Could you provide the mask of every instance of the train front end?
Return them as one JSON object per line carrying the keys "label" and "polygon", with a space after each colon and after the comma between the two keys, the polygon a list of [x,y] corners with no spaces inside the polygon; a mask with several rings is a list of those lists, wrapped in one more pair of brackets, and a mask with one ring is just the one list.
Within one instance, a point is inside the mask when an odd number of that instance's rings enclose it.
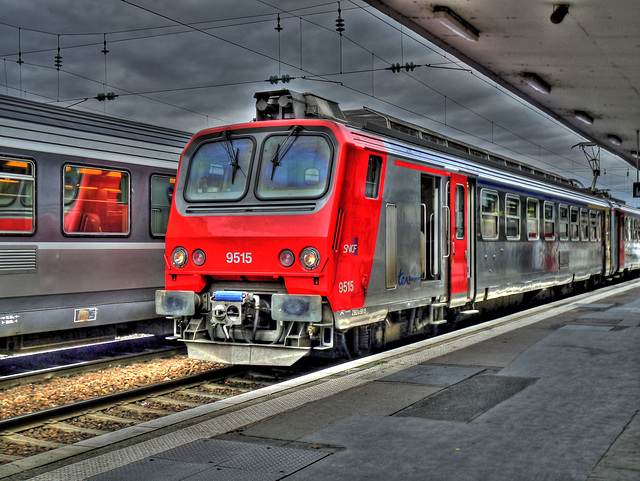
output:
{"label": "train front end", "polygon": [[166,238],[166,289],[156,293],[157,314],[174,317],[176,337],[185,342],[191,358],[239,364],[268,365],[291,365],[312,350],[329,350],[334,347],[333,314],[328,302],[335,276],[334,239],[337,233],[340,174],[341,128],[337,122],[308,118],[309,110],[329,108],[329,117],[340,112],[319,98],[310,99],[289,90],[257,94],[257,122],[203,131],[194,137],[183,153]]}

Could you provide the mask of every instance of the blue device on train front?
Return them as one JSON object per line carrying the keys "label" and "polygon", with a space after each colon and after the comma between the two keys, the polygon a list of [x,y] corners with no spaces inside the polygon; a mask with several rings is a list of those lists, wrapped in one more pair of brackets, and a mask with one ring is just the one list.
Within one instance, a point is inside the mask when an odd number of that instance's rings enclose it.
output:
{"label": "blue device on train front", "polygon": [[239,302],[243,302],[245,296],[245,292],[235,291],[216,291],[214,294],[214,298],[216,301]]}

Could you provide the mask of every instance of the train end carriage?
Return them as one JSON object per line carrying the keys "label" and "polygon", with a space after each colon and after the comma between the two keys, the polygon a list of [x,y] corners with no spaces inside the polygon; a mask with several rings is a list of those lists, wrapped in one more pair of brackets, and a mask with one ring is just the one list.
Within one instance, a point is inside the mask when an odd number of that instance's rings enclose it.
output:
{"label": "train end carriage", "polygon": [[573,190],[551,185],[522,175],[516,177],[511,174],[495,172],[491,176],[479,179],[477,185],[479,212],[478,218],[477,273],[479,301],[498,299],[505,301],[515,295],[514,302],[521,302],[521,298],[528,293],[545,296],[557,287],[571,288],[573,284],[599,281],[610,269],[603,254],[608,230],[603,228],[605,218],[610,215],[609,203]]}
{"label": "train end carriage", "polygon": [[112,338],[133,328],[135,323],[156,319],[154,296],[164,279],[163,259],[164,237],[179,155],[191,136],[185,132],[57,107],[0,95],[0,351],[7,354],[96,338]]}
{"label": "train end carriage", "polygon": [[616,224],[618,254],[617,261],[617,274],[625,274],[640,270],[640,210],[626,205],[619,205],[616,211]]}

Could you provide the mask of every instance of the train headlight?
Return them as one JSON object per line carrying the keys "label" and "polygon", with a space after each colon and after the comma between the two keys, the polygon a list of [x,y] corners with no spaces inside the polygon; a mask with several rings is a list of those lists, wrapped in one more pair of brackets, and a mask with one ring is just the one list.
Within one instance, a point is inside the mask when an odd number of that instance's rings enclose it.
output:
{"label": "train headlight", "polygon": [[194,251],[192,255],[192,259],[195,265],[199,266],[203,265],[206,259],[205,252],[200,249],[198,249]]}
{"label": "train headlight", "polygon": [[281,264],[285,267],[291,267],[295,261],[295,257],[292,251],[287,249],[284,250],[279,253],[279,259]]}
{"label": "train headlight", "polygon": [[185,248],[181,247],[176,247],[173,251],[171,258],[172,263],[175,267],[180,268],[184,267],[187,263],[188,259],[188,254]]}
{"label": "train headlight", "polygon": [[312,247],[307,247],[303,249],[300,255],[300,260],[304,268],[311,270],[317,268],[320,262],[320,256],[318,250]]}

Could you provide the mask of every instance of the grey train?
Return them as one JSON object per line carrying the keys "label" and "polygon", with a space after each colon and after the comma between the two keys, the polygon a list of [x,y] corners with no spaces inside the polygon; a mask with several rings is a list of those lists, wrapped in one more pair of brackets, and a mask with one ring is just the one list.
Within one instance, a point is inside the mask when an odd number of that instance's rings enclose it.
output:
{"label": "grey train", "polygon": [[164,239],[180,151],[188,141],[189,133],[51,106],[8,96],[0,96],[0,353],[11,353],[44,344],[88,336],[107,336],[126,323],[156,318],[153,293],[163,282],[163,259]]}

